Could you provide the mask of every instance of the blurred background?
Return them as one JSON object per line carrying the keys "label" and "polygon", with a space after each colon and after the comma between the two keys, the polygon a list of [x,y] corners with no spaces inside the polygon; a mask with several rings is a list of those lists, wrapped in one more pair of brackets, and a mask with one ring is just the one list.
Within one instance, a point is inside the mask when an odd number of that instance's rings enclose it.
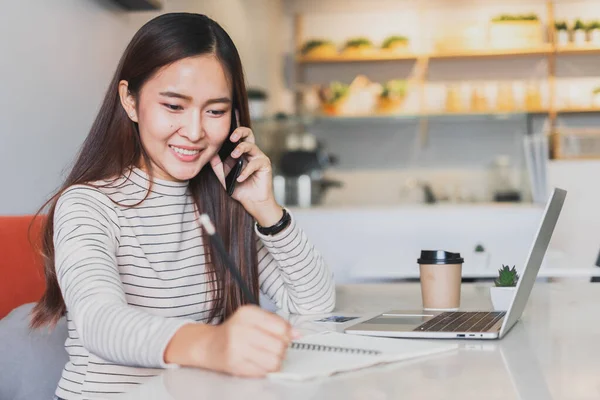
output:
{"label": "blurred background", "polygon": [[137,29],[160,13],[182,11],[208,14],[227,30],[239,49],[246,74],[253,125],[260,147],[273,159],[275,195],[291,210],[331,265],[339,282],[409,279],[419,277],[416,262],[420,249],[436,248],[461,252],[465,258],[464,279],[492,278],[503,263],[522,268],[550,191],[555,185],[570,191],[540,276],[544,279],[591,279],[600,247],[600,2],[592,0],[159,0],[16,0],[3,2],[0,11],[0,167],[2,178],[1,215],[33,214],[60,184],[88,131],[122,51]]}

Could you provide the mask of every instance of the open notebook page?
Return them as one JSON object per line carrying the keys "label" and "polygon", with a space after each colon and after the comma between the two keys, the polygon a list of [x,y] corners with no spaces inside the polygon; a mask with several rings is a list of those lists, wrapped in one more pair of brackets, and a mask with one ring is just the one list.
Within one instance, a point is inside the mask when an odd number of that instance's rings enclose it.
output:
{"label": "open notebook page", "polygon": [[326,376],[339,372],[354,370],[378,364],[409,359],[457,349],[458,345],[440,341],[428,341],[412,339],[396,339],[353,335],[334,332],[324,332],[314,335],[310,335],[296,341],[294,346],[289,349],[281,371],[269,374],[269,378],[278,379],[303,380]]}

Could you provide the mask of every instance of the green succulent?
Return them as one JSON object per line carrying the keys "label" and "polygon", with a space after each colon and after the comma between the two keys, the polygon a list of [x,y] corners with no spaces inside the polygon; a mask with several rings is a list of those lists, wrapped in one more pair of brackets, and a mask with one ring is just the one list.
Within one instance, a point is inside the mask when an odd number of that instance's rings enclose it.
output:
{"label": "green succulent", "polygon": [[477,246],[475,248],[475,252],[478,253],[485,252],[485,249],[482,244],[477,244]]}
{"label": "green succulent", "polygon": [[409,40],[407,37],[398,35],[394,35],[389,37],[385,39],[382,45],[382,48],[388,48],[392,46],[392,44],[399,42],[404,43],[408,42]]}
{"label": "green succulent", "polygon": [[306,42],[303,46],[301,50],[301,54],[306,54],[312,50],[318,47],[325,45],[334,45],[331,41],[323,39],[314,39]]}
{"label": "green succulent", "polygon": [[371,47],[373,44],[371,40],[365,37],[357,37],[355,38],[349,39],[345,44],[345,48],[350,48],[354,47],[367,46]]}
{"label": "green succulent", "polygon": [[574,30],[582,30],[586,29],[586,26],[581,19],[577,19],[574,24],[573,29]]}
{"label": "green succulent", "polygon": [[385,83],[382,88],[381,97],[403,97],[406,93],[406,80],[391,80]]}
{"label": "green succulent", "polygon": [[560,31],[564,31],[568,30],[568,26],[566,21],[556,21],[555,24],[555,30]]}
{"label": "green succulent", "polygon": [[516,286],[519,278],[519,276],[514,265],[511,269],[508,265],[502,265],[502,268],[498,270],[498,278],[494,282],[496,287],[512,287]]}

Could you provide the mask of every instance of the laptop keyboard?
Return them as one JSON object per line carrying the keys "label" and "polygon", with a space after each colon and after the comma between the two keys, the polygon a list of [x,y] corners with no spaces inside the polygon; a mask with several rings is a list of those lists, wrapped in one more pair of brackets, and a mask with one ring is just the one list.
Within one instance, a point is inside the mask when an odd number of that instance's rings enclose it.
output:
{"label": "laptop keyboard", "polygon": [[417,327],[414,331],[453,332],[486,332],[502,318],[505,316],[506,312],[444,312]]}

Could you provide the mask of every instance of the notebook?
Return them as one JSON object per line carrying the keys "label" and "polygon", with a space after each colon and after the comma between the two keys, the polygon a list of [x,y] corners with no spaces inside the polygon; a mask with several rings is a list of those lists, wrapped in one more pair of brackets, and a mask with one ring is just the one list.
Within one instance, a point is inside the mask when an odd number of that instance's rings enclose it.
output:
{"label": "notebook", "polygon": [[310,335],[293,342],[288,351],[280,371],[268,375],[270,379],[305,380],[328,376],[336,373],[355,370],[383,363],[387,363],[415,358],[453,350],[458,348],[457,344],[410,339],[395,339],[354,335],[332,332],[324,332],[318,334]]}

